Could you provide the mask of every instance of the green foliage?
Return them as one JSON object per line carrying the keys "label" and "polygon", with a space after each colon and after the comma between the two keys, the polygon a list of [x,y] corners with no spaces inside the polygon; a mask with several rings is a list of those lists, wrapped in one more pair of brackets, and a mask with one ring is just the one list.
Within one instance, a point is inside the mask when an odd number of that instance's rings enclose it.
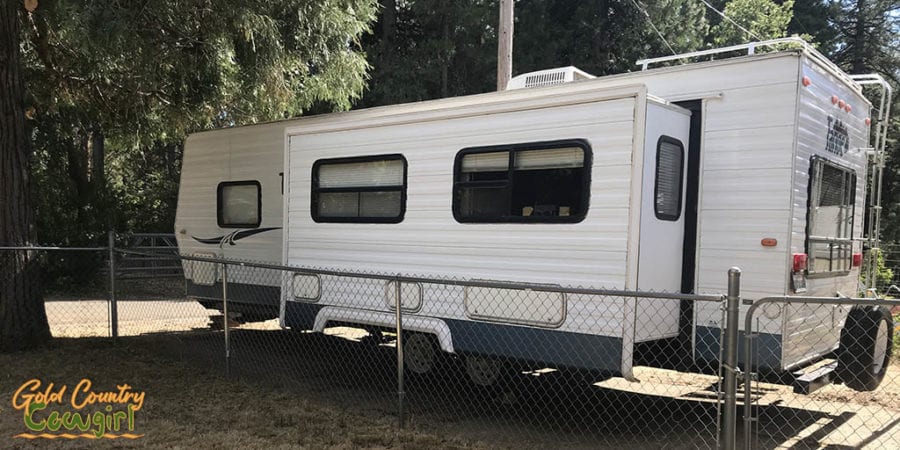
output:
{"label": "green foliage", "polygon": [[900,3],[896,0],[842,0],[834,2],[834,19],[832,25],[839,37],[840,45],[829,57],[850,73],[877,72],[891,79],[895,87],[900,83]]}
{"label": "green foliage", "polygon": [[726,20],[721,21],[711,29],[712,41],[718,46],[731,45],[756,40],[755,36],[762,40],[784,37],[793,16],[794,0],[788,0],[779,4],[771,0],[732,0],[725,5],[724,14],[753,35],[749,35],[731,22]]}
{"label": "green foliage", "polygon": [[310,109],[329,111],[347,109],[363,92],[368,67],[359,40],[376,15],[376,0],[230,0],[214,2],[184,2],[170,1],[136,2],[44,1],[23,26],[22,44],[27,107],[35,146],[36,222],[43,242],[89,241],[97,237],[90,234],[111,227],[133,226],[142,231],[170,231],[179,174],[178,163],[181,143],[187,133],[197,130],[295,117]]}
{"label": "green foliage", "polygon": [[[892,284],[894,277],[894,273],[892,269],[886,266],[885,262],[884,253],[880,250],[876,250],[877,254],[875,260],[875,269],[876,273],[875,286],[882,290],[888,287]],[[867,285],[866,274],[868,273],[871,262],[871,258],[869,258],[861,271],[860,281]]]}
{"label": "green foliage", "polygon": [[832,25],[836,17],[836,11],[830,0],[795,0],[792,19],[788,25],[787,35],[803,35],[807,40],[815,45],[817,49],[825,54],[831,54],[837,46],[838,33]]}
{"label": "green foliage", "polygon": [[894,330],[893,337],[893,348],[892,355],[895,360],[900,360],[900,313],[893,315]]}
{"label": "green foliage", "polygon": [[[496,84],[498,0],[462,0],[451,2],[431,0],[386,1],[380,14],[376,33],[364,39],[364,46],[374,69],[369,88],[359,106],[372,106],[494,91]],[[664,0],[644,3],[627,0],[595,0],[576,2],[565,0],[534,0],[515,4],[513,74],[561,66],[573,65],[597,75],[636,70],[634,63],[639,58],[669,54],[670,50],[652,28],[651,22],[676,51],[691,51],[701,47],[708,29],[703,4],[688,0]]]}
{"label": "green foliage", "polygon": [[[272,0],[225,0],[218,2],[112,2],[44,0],[22,26],[27,100],[34,144],[36,221],[42,242],[85,243],[104,239],[97,233],[109,227],[145,231],[171,231],[176,203],[182,140],[191,131],[293,117],[304,114],[480,93],[495,90],[498,0]],[[571,64],[597,75],[636,70],[636,59],[754,40],[697,1],[688,0],[633,1],[629,0],[533,0],[516,2],[514,74]],[[820,49],[851,71],[877,71],[897,78],[900,42],[896,0],[801,0],[713,0],[731,18],[763,39],[804,32],[816,40]],[[900,201],[900,158],[889,158],[885,181],[885,234],[899,242]],[[94,173],[92,137],[101,136],[104,170]],[[891,155],[900,152],[895,141],[889,141]]]}
{"label": "green foliage", "polygon": [[[701,48],[708,29],[703,5],[698,2],[678,0],[667,0],[643,3],[628,1],[590,1],[574,4],[564,1],[523,2],[517,5],[516,37],[514,43],[514,71],[519,73],[572,64],[596,76],[636,70],[635,61],[642,58],[665,55],[673,53],[652,28],[656,27],[675,52],[693,51]],[[520,36],[519,30],[526,30]]]}

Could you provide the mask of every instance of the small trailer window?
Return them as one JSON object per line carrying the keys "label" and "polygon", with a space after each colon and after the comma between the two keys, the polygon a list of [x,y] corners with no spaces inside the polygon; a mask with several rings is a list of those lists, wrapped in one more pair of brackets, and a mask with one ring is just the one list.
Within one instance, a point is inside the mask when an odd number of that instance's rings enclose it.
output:
{"label": "small trailer window", "polygon": [[261,219],[261,191],[260,182],[255,181],[233,181],[219,183],[217,190],[217,222],[219,227],[226,228],[255,228],[259,226]]}
{"label": "small trailer window", "polygon": [[668,136],[661,136],[657,144],[655,185],[655,215],[659,220],[676,221],[680,218],[682,203],[682,195],[684,160],[684,148],[681,142]]}
{"label": "small trailer window", "polygon": [[840,167],[821,158],[812,159],[810,175],[809,202],[807,224],[807,251],[810,260],[808,267],[809,273],[822,275],[846,273],[850,271],[852,262],[852,235],[856,186],[856,175],[854,171]]}
{"label": "small trailer window", "polygon": [[458,222],[519,222],[536,223],[578,222],[584,219],[588,206],[591,152],[588,143],[582,140],[558,141],[463,149],[457,155],[454,173],[453,213]]}
{"label": "small trailer window", "polygon": [[320,222],[395,223],[402,221],[405,212],[406,190],[406,161],[402,155],[382,155],[376,156],[319,160],[314,163],[312,170],[311,214],[314,221]]}

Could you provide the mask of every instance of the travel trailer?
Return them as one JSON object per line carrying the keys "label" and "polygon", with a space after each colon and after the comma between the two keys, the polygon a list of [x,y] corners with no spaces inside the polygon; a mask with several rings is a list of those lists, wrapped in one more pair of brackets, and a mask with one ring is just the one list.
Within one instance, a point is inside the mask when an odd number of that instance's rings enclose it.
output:
{"label": "travel trailer", "polygon": [[[685,293],[723,293],[729,267],[741,267],[743,297],[856,295],[865,239],[877,244],[876,236],[863,234],[867,177],[878,180],[880,149],[868,146],[873,109],[860,84],[802,41],[781,40],[641,62],[644,71],[596,78],[570,67],[518,76],[507,91],[339,113],[193,135],[186,145],[176,229],[183,254],[233,256],[341,271],[412,274],[461,280],[498,280],[566,286]],[[633,308],[599,307],[596,298],[574,295],[527,295],[512,289],[403,285],[403,304],[414,350],[432,341],[442,350],[482,361],[486,358],[514,358],[563,367],[578,367],[631,378],[635,346],[679,337],[689,340],[697,365],[717,360],[722,314],[718,303],[640,300]],[[395,324],[390,281],[376,287],[348,277],[300,275],[278,287],[279,280],[246,284],[245,289],[260,289],[285,328],[321,331],[332,323],[391,329]],[[836,350],[849,309],[769,308],[759,317],[759,371],[792,372]],[[186,266],[187,283],[201,293],[216,286],[215,276],[197,280]],[[648,66],[710,54],[715,60],[654,68]],[[794,50],[759,53],[755,49],[787,42],[797,44]],[[572,354],[589,349],[591,357]]]}
{"label": "travel trailer", "polygon": [[[193,134],[188,137],[185,144],[175,223],[175,228],[180,254],[193,256],[272,263],[280,263],[282,251],[282,163],[284,156],[284,133],[287,121],[231,128]],[[246,321],[268,320],[278,317],[281,279],[274,277],[257,277],[245,280],[232,280],[228,283],[230,299],[229,312],[235,319]],[[183,261],[187,293],[209,309],[222,309],[221,266],[207,262]]]}

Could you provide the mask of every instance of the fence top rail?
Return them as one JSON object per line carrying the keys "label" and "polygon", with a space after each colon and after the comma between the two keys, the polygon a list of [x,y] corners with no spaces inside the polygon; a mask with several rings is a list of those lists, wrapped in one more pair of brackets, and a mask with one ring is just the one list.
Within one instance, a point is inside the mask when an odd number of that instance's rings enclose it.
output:
{"label": "fence top rail", "polygon": [[110,247],[68,247],[46,246],[0,246],[0,251],[108,251]]}
{"label": "fence top rail", "polygon": [[[719,302],[724,299],[724,295],[710,294],[690,294],[659,292],[590,288],[564,287],[560,285],[522,282],[468,279],[467,280],[447,278],[408,276],[399,274],[393,275],[295,267],[275,264],[229,260],[224,258],[205,257],[184,255],[171,255],[172,259],[212,263],[233,266],[283,271],[301,275],[328,276],[390,281],[405,283],[438,284],[452,286],[493,288],[506,289],[527,290],[539,292],[592,295],[618,297]],[[118,253],[136,255],[134,254],[147,255],[143,253],[120,249],[116,249]]]}
{"label": "fence top rail", "polygon": [[896,300],[881,298],[863,298],[841,297],[814,297],[792,296],[776,296],[761,298],[753,301],[745,316],[745,330],[752,330],[754,314],[756,310],[767,304],[774,303],[797,304],[820,305],[861,305],[883,306],[900,307],[900,300]]}

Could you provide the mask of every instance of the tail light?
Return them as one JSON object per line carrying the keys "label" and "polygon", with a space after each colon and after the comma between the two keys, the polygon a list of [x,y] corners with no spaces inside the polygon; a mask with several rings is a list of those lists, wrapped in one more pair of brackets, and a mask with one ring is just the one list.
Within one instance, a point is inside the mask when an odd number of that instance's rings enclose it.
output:
{"label": "tail light", "polygon": [[807,254],[803,253],[794,253],[793,256],[793,261],[792,272],[801,272],[807,269],[808,258]]}
{"label": "tail light", "polygon": [[862,264],[863,258],[863,254],[861,253],[854,253],[852,256],[852,263],[853,267],[860,267]]}

